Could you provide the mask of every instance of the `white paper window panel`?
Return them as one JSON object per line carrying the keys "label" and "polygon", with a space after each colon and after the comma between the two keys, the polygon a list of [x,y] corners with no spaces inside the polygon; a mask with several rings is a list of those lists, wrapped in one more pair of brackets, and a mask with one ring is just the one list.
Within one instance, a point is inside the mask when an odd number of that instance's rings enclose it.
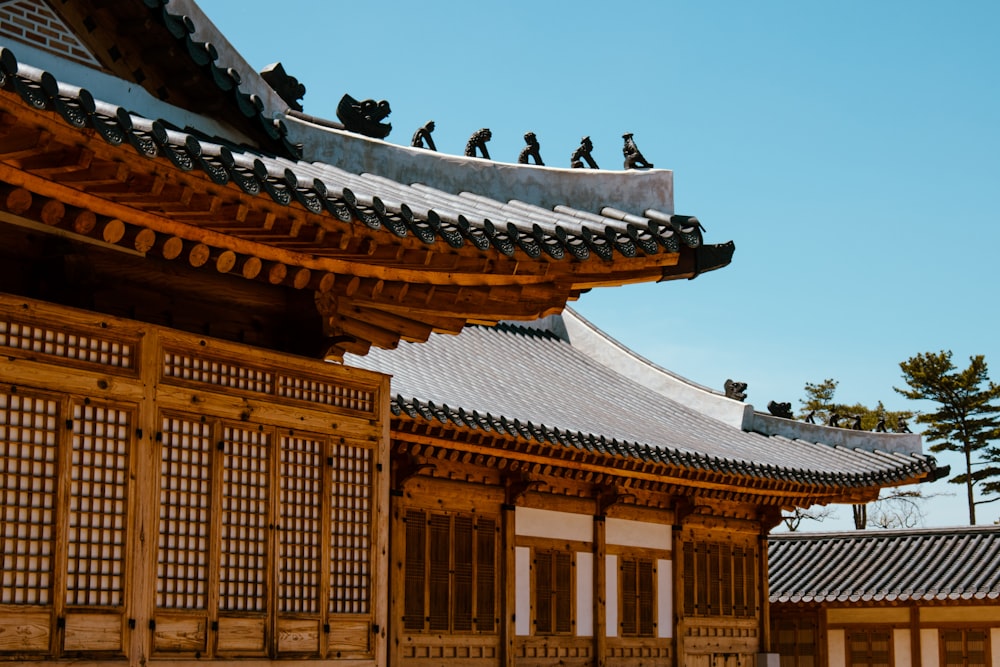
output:
{"label": "white paper window panel", "polygon": [[515,513],[516,535],[580,541],[593,541],[593,516],[531,508],[517,507]]}
{"label": "white paper window panel", "polygon": [[670,550],[672,542],[671,527],[668,525],[614,518],[606,518],[606,544],[665,550]]}
{"label": "white paper window panel", "polygon": [[530,609],[531,595],[530,587],[531,579],[530,573],[531,557],[531,550],[527,547],[515,547],[515,633],[520,636],[530,636],[531,620],[531,613]]}
{"label": "white paper window panel", "polygon": [[576,552],[576,636],[593,636],[594,630],[594,621],[593,617],[594,603],[593,595],[594,589],[594,557],[592,553],[586,552]]}
{"label": "white paper window panel", "polygon": [[619,628],[618,619],[618,572],[617,555],[606,555],[605,562],[606,574],[605,572],[606,626],[606,637],[617,637]]}
{"label": "white paper window panel", "polygon": [[673,636],[673,585],[672,564],[671,560],[657,559],[657,632],[659,638],[669,638]]}

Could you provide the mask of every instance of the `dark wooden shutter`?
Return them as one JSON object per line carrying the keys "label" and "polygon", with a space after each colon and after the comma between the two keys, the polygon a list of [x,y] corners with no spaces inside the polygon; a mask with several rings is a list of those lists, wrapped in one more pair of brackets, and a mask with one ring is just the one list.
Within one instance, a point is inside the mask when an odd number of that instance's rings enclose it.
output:
{"label": "dark wooden shutter", "polygon": [[735,616],[746,616],[748,611],[746,593],[746,578],[745,576],[747,561],[745,549],[741,547],[734,547],[733,552],[733,562],[732,566],[733,572],[733,603]]}
{"label": "dark wooden shutter", "polygon": [[708,607],[707,611],[708,615],[717,615],[721,614],[721,575],[720,552],[720,545],[716,543],[707,544],[708,574]]}
{"label": "dark wooden shutter", "polygon": [[745,566],[746,570],[745,579],[746,616],[751,617],[756,616],[757,610],[758,589],[757,564],[757,556],[755,548],[748,548]]}
{"label": "dark wooden shutter", "polygon": [[479,632],[494,632],[496,628],[496,613],[495,609],[496,593],[496,557],[497,529],[495,520],[480,519],[476,533],[476,627]]}
{"label": "dark wooden shutter", "polygon": [[636,560],[622,558],[620,562],[621,578],[621,634],[625,636],[632,636],[636,634],[638,625],[637,618],[637,591]]}
{"label": "dark wooden shutter", "polygon": [[891,667],[891,649],[892,635],[891,630],[873,630],[871,633],[871,642],[870,663],[871,667]]}
{"label": "dark wooden shutter", "polygon": [[684,613],[689,616],[695,614],[695,569],[694,546],[692,543],[683,543],[683,569],[684,589],[683,593],[684,607]]}
{"label": "dark wooden shutter", "polygon": [[408,630],[423,630],[425,620],[426,550],[427,519],[424,512],[411,510],[405,515],[405,560],[404,583],[404,627]]}
{"label": "dark wooden shutter", "polygon": [[654,635],[654,602],[655,598],[654,579],[654,569],[652,560],[639,560],[637,571],[637,582],[638,626],[637,631],[639,635],[649,637]]}
{"label": "dark wooden shutter", "polygon": [[572,555],[567,552],[556,552],[555,557],[555,570],[554,574],[556,595],[555,600],[555,632],[560,633],[570,633],[572,629],[572,611],[571,607],[572,601]]}
{"label": "dark wooden shutter", "polygon": [[970,629],[965,631],[966,639],[966,663],[967,667],[987,667],[987,631],[984,629]]}
{"label": "dark wooden shutter", "polygon": [[472,518],[467,516],[456,516],[454,520],[453,607],[452,630],[458,632],[472,631],[473,615],[473,525]]}
{"label": "dark wooden shutter", "polygon": [[429,522],[429,630],[449,630],[449,612],[451,596],[450,575],[450,560],[451,550],[450,523],[449,517],[441,515],[433,515]]}
{"label": "dark wooden shutter", "polygon": [[552,632],[552,596],[553,592],[552,569],[552,553],[543,551],[536,551],[534,560],[535,570],[535,626],[536,634],[547,634]]}
{"label": "dark wooden shutter", "polygon": [[711,582],[709,578],[708,557],[708,552],[707,545],[703,544],[698,544],[695,549],[696,575],[696,592],[695,596],[696,606],[696,613],[701,616],[708,615],[709,611],[709,589]]}
{"label": "dark wooden shutter", "polygon": [[720,584],[721,588],[721,614],[725,616],[730,616],[734,615],[734,605],[735,593],[733,581],[733,563],[732,548],[728,543],[721,546],[720,556],[721,578]]}

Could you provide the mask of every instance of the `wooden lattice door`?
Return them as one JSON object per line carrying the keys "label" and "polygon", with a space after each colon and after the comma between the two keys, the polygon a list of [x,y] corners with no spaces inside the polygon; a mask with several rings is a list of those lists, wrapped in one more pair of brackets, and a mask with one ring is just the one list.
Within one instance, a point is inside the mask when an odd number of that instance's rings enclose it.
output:
{"label": "wooden lattice door", "polygon": [[126,618],[126,573],[128,566],[128,530],[130,462],[135,406],[105,404],[81,397],[50,394],[5,385],[0,392],[0,553],[2,557],[0,595],[0,653],[56,655],[90,654],[119,655],[123,653]]}

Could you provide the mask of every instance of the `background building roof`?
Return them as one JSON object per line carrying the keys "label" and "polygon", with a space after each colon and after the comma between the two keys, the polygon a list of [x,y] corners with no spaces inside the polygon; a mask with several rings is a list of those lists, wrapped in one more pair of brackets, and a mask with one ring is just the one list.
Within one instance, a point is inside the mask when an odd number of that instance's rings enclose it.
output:
{"label": "background building roof", "polygon": [[841,533],[803,533],[774,535],[769,538],[769,564],[770,598],[772,603],[801,603],[988,600],[1000,599],[1000,526],[888,531],[861,531]]}

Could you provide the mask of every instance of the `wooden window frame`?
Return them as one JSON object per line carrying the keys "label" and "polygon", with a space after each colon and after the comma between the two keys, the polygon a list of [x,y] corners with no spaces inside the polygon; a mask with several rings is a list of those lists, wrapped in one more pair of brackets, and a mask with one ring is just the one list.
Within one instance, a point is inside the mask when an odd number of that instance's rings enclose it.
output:
{"label": "wooden window frame", "polygon": [[[7,624],[15,616],[58,619],[44,634],[24,638],[23,651],[35,657],[62,657],[80,655],[111,657],[125,653],[125,636],[119,629],[132,608],[128,578],[134,564],[135,535],[129,518],[134,515],[135,431],[140,406],[132,401],[100,400],[70,392],[37,390],[2,384],[5,405],[48,405],[52,411],[44,413],[5,406],[4,411],[16,420],[4,424],[3,431],[29,437],[5,435],[3,469],[0,479],[0,518],[11,520],[9,537],[0,538],[0,556],[5,569],[0,598]],[[34,487],[15,483],[19,477],[32,481]],[[15,567],[6,566],[9,558]]]}
{"label": "wooden window frame", "polygon": [[[893,627],[880,625],[876,626],[849,626],[844,628],[845,654],[845,667],[891,667],[894,663],[894,654]],[[887,634],[885,661],[873,662],[874,658],[872,645],[874,633],[883,633]],[[856,661],[854,652],[852,648],[852,638],[863,634],[867,647],[866,658],[862,661]]]}
{"label": "wooden window frame", "polygon": [[[657,614],[658,572],[656,558],[619,554],[618,559],[619,624],[620,637],[651,638],[656,636],[658,619]],[[648,568],[648,580],[644,581],[643,568]]]}
{"label": "wooden window frame", "polygon": [[498,517],[469,512],[441,511],[412,508],[403,512],[403,590],[402,629],[409,633],[436,633],[466,635],[496,635],[499,631],[499,591],[500,523]]}
{"label": "wooden window frame", "polygon": [[[175,410],[163,410],[157,418],[162,427],[160,465],[165,467],[173,438],[186,436],[166,432],[167,423],[207,426],[199,438],[209,443],[204,452],[209,515],[202,528],[208,543],[204,580],[198,605],[167,603],[179,594],[163,592],[169,580],[160,578],[168,555],[157,550],[157,584],[154,613],[169,616],[203,615],[217,628],[221,619],[262,619],[265,630],[264,645],[252,648],[221,641],[207,643],[201,657],[223,656],[234,652],[276,657],[281,653],[272,634],[273,619],[311,619],[322,627],[339,618],[371,619],[374,612],[374,533],[377,520],[374,509],[375,451],[368,445],[308,431],[291,431],[274,426],[206,416]],[[344,452],[345,448],[369,451],[360,457],[368,469],[355,475],[368,492],[348,497],[348,506],[361,506],[348,521],[361,536],[345,547],[340,516],[351,512],[336,507],[343,501],[337,493],[354,483],[343,471],[359,464]],[[260,470],[227,467],[226,460],[247,459],[246,448],[260,449]],[[356,560],[353,572],[336,577],[333,568],[341,566],[344,556],[339,552],[349,552]],[[283,597],[281,592],[307,581],[311,596]],[[305,545],[305,551],[297,554],[284,539],[294,532]],[[312,489],[303,486],[302,465],[313,469]],[[159,494],[170,493],[162,467],[158,475]],[[229,474],[245,496],[236,498],[227,488]],[[163,533],[162,517],[157,530],[161,541],[175,539],[171,533]],[[282,502],[282,498],[298,494],[297,503]],[[160,508],[160,497],[156,498],[160,516],[171,510]],[[303,443],[316,446],[312,452],[302,450]],[[315,558],[315,566],[295,561]]]}
{"label": "wooden window frame", "polygon": [[535,636],[571,636],[575,634],[576,622],[576,551],[554,548],[536,547],[532,549],[531,562],[532,629]]}
{"label": "wooden window frame", "polygon": [[[948,628],[940,628],[938,634],[940,663],[941,667],[990,667],[992,663],[992,657],[990,640],[991,636],[990,627],[984,626]],[[962,659],[960,663],[947,661],[947,651],[945,633],[961,633],[962,649]],[[969,663],[969,632],[981,632],[983,636],[983,662]]]}
{"label": "wooden window frame", "polygon": [[[781,667],[817,667],[819,651],[819,621],[815,615],[804,612],[800,614],[776,617],[772,617],[772,642],[780,656]],[[811,640],[803,641],[803,636],[806,632],[810,633]],[[785,641],[785,633],[791,633],[792,641]]]}
{"label": "wooden window frame", "polygon": [[685,615],[697,617],[724,617],[749,619],[757,617],[759,597],[757,569],[759,556],[757,548],[751,545],[712,541],[684,542],[681,552],[684,590],[682,598]]}

